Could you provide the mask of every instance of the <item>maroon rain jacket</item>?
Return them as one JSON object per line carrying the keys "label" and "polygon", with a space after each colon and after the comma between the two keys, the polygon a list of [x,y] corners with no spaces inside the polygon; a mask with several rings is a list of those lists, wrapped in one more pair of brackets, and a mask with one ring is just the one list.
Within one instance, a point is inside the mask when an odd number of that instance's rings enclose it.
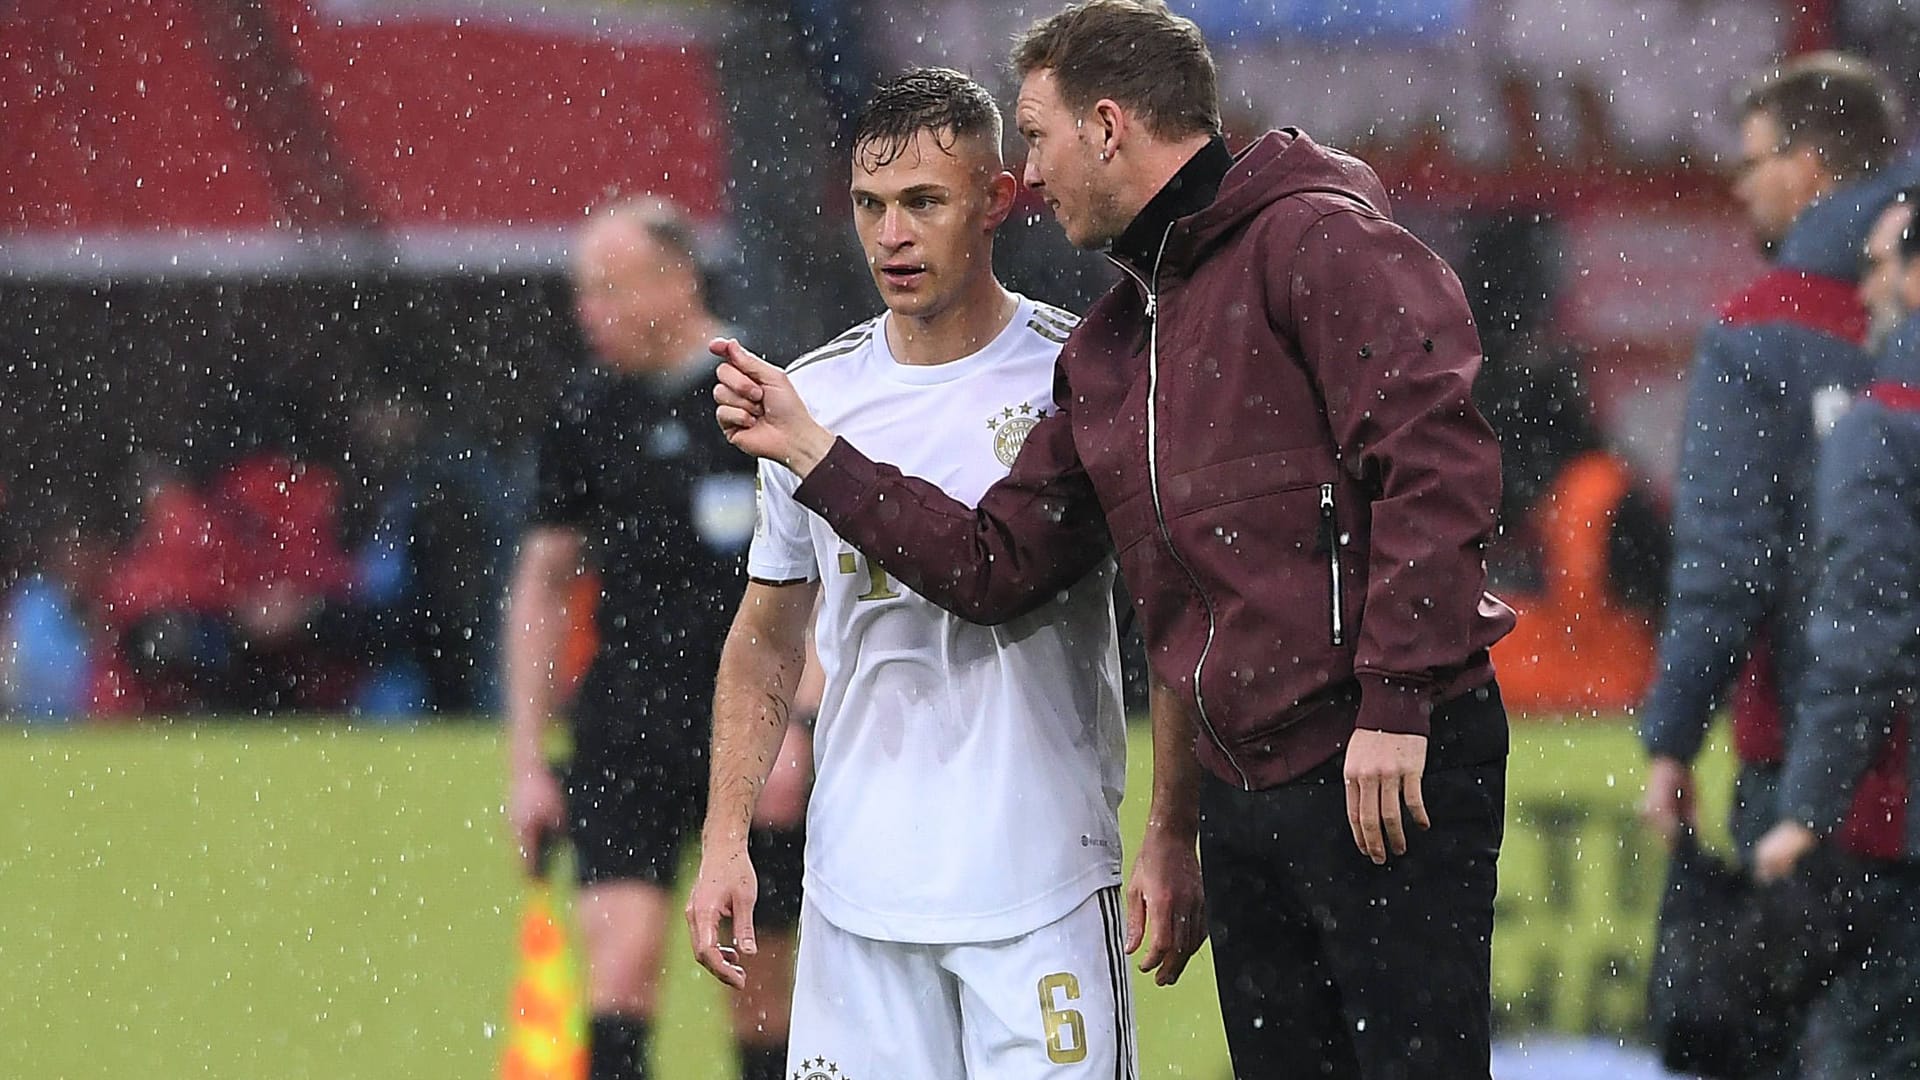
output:
{"label": "maroon rain jacket", "polygon": [[1197,753],[1215,776],[1248,790],[1284,783],[1339,753],[1355,727],[1427,735],[1432,707],[1491,678],[1487,648],[1513,626],[1513,611],[1484,591],[1484,553],[1499,499],[1498,443],[1469,396],[1482,357],[1462,287],[1442,260],[1389,218],[1384,188],[1366,164],[1290,130],[1270,133],[1237,157],[1210,206],[1167,223],[1151,260],[1114,259],[1128,273],[1075,328],[1058,361],[1055,415],[1035,425],[1009,474],[972,509],[839,441],[799,488],[797,498],[914,591],[972,621],[997,622],[1038,609],[1113,552],[1138,609],[1155,676],[1189,696],[1201,729]]}

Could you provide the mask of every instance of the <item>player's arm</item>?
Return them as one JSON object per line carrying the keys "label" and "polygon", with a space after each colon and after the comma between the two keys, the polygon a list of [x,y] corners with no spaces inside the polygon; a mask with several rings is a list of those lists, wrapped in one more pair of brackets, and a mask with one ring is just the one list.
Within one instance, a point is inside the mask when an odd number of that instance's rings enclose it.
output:
{"label": "player's arm", "polygon": [[1155,677],[1150,689],[1153,759],[1153,779],[1147,822],[1126,891],[1128,918],[1126,949],[1130,954],[1150,939],[1148,951],[1139,958],[1140,971],[1154,973],[1156,985],[1172,985],[1206,937],[1205,903],[1197,850],[1198,809],[1201,769],[1194,747],[1196,728],[1190,697],[1168,688]]}
{"label": "player's arm", "polygon": [[564,827],[564,807],[559,785],[548,768],[544,750],[546,728],[556,704],[555,670],[561,644],[571,624],[568,602],[571,586],[581,569],[582,541],[579,531],[565,527],[536,526],[524,538],[510,586],[506,611],[505,678],[507,725],[509,823],[523,859],[531,869],[541,835]]}
{"label": "player's arm", "polygon": [[[727,339],[711,347],[728,361],[720,366],[715,394],[718,419],[735,447],[784,465],[803,481],[794,498],[832,525],[835,532],[917,594],[971,622],[993,624],[1031,612],[1084,577],[1113,552],[1093,486],[1079,460],[1069,420],[1063,412],[1036,423],[1007,477],[991,487],[974,507],[955,500],[936,485],[867,458],[845,440],[837,439],[812,418],[782,371]],[[1072,400],[1057,387],[1056,400]]]}
{"label": "player's arm", "polygon": [[751,580],[723,647],[715,688],[708,808],[703,830],[700,870],[685,911],[696,957],[704,967],[726,985],[744,989],[745,972],[721,939],[721,921],[731,919],[733,944],[744,957],[757,953],[752,916],[758,885],[747,851],[747,837],[756,804],[779,755],[805,660],[805,636],[819,586],[814,580],[778,584]]}
{"label": "player's arm", "polygon": [[1781,822],[1755,846],[1755,874],[1764,881],[1786,876],[1810,849],[1847,823],[1863,775],[1885,751],[1902,708],[1910,652],[1920,614],[1920,569],[1912,555],[1920,546],[1920,516],[1902,495],[1910,483],[1911,463],[1868,410],[1857,409],[1842,419],[1822,448],[1815,486],[1822,569],[1806,628],[1809,666],[1802,679],[1778,795]]}
{"label": "player's arm", "polygon": [[1778,436],[1787,426],[1783,382],[1770,360],[1792,348],[1776,326],[1717,326],[1706,331],[1691,377],[1679,468],[1675,477],[1674,546],[1669,595],[1656,654],[1655,678],[1640,711],[1641,736],[1651,761],[1642,817],[1666,836],[1694,819],[1691,765],[1704,741],[1713,714],[1749,652],[1775,591],[1776,550],[1788,531],[1777,479],[1802,466],[1782,459],[1790,443]]}

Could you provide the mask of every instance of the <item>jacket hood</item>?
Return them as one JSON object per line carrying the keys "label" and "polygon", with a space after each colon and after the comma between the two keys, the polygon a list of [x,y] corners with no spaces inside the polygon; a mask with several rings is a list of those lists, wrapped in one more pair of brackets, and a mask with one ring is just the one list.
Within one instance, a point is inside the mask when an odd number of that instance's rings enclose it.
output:
{"label": "jacket hood", "polygon": [[1202,259],[1205,254],[1241,230],[1271,204],[1291,196],[1311,192],[1334,193],[1362,203],[1384,216],[1391,216],[1386,189],[1372,169],[1355,156],[1318,144],[1296,128],[1269,132],[1239,154],[1210,206],[1184,220],[1170,243],[1162,268],[1180,274]]}
{"label": "jacket hood", "polygon": [[1909,313],[1905,320],[1885,342],[1876,358],[1875,377],[1878,381],[1901,383],[1913,387],[1920,387],[1920,312]]}
{"label": "jacket hood", "polygon": [[1902,188],[1920,183],[1920,155],[1909,155],[1870,175],[1837,187],[1801,212],[1782,241],[1777,260],[1779,267],[1857,282],[1862,268],[1862,253],[1868,232],[1883,208],[1887,206]]}

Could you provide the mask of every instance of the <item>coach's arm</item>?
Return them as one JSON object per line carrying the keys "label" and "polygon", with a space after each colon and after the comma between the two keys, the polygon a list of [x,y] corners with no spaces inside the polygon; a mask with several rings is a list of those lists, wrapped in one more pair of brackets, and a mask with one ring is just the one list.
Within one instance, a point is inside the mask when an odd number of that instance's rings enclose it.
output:
{"label": "coach's arm", "polygon": [[[1065,406],[1032,428],[1008,475],[991,486],[975,507],[959,502],[932,483],[871,460],[813,420],[782,371],[726,338],[709,346],[722,358],[715,393],[717,419],[735,447],[785,466],[803,481],[794,499],[827,521],[834,531],[920,596],[970,622],[992,625],[1033,612],[1076,583],[1114,553],[1093,485],[1077,455]],[[1056,379],[1056,402],[1072,399]]]}

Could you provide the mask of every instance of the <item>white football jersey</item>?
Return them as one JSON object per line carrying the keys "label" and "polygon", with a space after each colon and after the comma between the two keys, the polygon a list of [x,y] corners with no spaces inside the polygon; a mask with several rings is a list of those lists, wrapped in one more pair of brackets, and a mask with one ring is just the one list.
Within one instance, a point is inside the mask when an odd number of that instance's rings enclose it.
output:
{"label": "white football jersey", "polygon": [[[817,579],[823,584],[815,638],[826,684],[815,731],[816,783],[809,803],[804,890],[823,917],[850,933],[881,940],[926,943],[985,942],[1028,933],[1075,910],[1093,891],[1120,881],[1118,814],[1126,756],[1110,562],[1030,614],[995,627],[969,624],[903,587],[791,498],[798,481],[784,466],[761,464],[761,511],[749,555],[749,573],[762,581]],[[1022,297],[1007,329],[975,354],[938,366],[901,365],[886,345],[887,314],[861,325],[791,365],[790,377],[816,418],[876,460],[890,462],[972,506],[1006,472],[1035,421],[1053,411],[1053,363],[1075,317]]]}

